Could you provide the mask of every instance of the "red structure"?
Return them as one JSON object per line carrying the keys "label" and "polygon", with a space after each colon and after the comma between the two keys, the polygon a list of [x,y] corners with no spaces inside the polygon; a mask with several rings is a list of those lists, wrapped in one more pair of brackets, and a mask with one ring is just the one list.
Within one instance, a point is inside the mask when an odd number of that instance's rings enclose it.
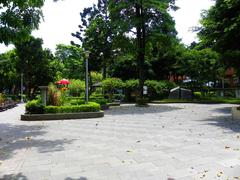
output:
{"label": "red structure", "polygon": [[62,85],[66,85],[70,84],[70,81],[66,79],[63,79],[59,81],[58,80],[57,84]]}

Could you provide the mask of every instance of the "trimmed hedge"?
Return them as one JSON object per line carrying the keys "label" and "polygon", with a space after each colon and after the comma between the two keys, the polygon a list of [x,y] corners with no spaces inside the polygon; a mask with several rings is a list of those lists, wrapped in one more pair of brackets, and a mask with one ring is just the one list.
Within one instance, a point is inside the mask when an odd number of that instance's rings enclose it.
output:
{"label": "trimmed hedge", "polygon": [[41,102],[40,100],[31,100],[33,101],[28,101],[28,103],[26,105],[26,114],[44,114],[45,110],[44,106]]}
{"label": "trimmed hedge", "polygon": [[68,106],[47,106],[45,107],[45,111],[46,115],[48,113],[70,113],[87,112],[95,112],[100,111],[100,105],[94,102],[90,102],[87,104],[78,105]]}

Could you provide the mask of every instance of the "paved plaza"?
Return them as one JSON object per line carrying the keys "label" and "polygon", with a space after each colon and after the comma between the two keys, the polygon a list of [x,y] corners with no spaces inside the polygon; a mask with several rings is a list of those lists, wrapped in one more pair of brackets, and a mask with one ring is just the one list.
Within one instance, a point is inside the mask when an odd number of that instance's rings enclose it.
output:
{"label": "paved plaza", "polygon": [[4,112],[0,112],[0,179],[39,180],[174,180],[191,180],[195,179],[212,180],[216,179],[227,180],[235,180],[240,179],[240,122],[235,122],[231,120],[230,107],[234,105],[221,104],[217,105],[191,104],[168,104],[156,105],[152,104],[149,108],[141,108],[126,104],[119,107],[114,107],[106,111],[104,118],[60,121],[30,122],[24,122],[20,121],[20,114],[24,113],[24,106],[20,105],[13,109]]}

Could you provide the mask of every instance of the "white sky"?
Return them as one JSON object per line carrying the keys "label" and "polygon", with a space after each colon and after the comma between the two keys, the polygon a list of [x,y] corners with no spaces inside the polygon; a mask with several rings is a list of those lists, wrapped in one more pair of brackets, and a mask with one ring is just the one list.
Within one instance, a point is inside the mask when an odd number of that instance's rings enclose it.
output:
{"label": "white sky", "polygon": [[[80,22],[80,17],[79,13],[82,11],[84,7],[88,7],[98,0],[67,0],[59,1],[54,3],[53,0],[46,0],[45,4],[43,8],[44,20],[40,25],[39,30],[33,32],[33,36],[42,38],[44,41],[44,47],[49,48],[54,52],[56,44],[70,44],[70,40],[76,40],[70,34],[78,30],[78,26]],[[183,43],[189,44],[196,39],[196,34],[191,32],[190,29],[191,27],[199,25],[200,14],[202,9],[208,9],[214,2],[211,0],[176,0],[176,5],[181,8],[175,12],[171,13],[176,21],[176,28],[178,32],[178,37],[181,38]],[[0,53],[6,51],[6,48],[2,45],[0,45]]]}

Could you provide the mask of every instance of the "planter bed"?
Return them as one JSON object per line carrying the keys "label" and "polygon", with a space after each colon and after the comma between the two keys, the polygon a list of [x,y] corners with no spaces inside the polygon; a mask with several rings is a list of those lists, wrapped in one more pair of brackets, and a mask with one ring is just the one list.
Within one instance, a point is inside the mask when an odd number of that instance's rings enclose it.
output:
{"label": "planter bed", "polygon": [[96,112],[89,112],[71,113],[66,113],[48,114],[27,114],[21,115],[21,120],[24,121],[34,121],[51,120],[61,120],[76,119],[80,119],[97,118],[104,117],[104,113],[103,111],[100,111]]}

